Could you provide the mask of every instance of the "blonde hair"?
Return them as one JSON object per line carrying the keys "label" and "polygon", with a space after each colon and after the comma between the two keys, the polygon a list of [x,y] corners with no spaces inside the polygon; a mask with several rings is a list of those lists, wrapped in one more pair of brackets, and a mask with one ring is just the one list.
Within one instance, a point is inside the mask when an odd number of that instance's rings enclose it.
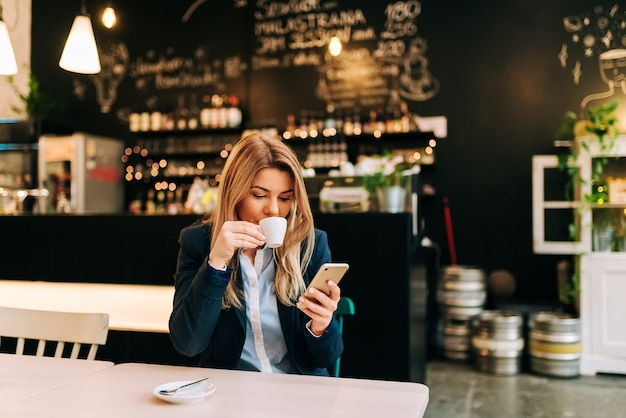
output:
{"label": "blonde hair", "polygon": [[[262,135],[256,132],[243,137],[233,148],[222,171],[218,191],[218,202],[215,210],[205,218],[204,222],[211,222],[211,246],[215,245],[216,238],[225,221],[239,220],[236,208],[249,192],[253,178],[260,169],[275,168],[290,174],[294,183],[294,190],[290,210],[287,216],[287,232],[282,246],[273,250],[276,265],[275,290],[279,301],[288,306],[293,306],[297,298],[305,289],[303,274],[312,256],[315,236],[313,218],[299,162],[294,151],[276,137]],[[242,307],[243,291],[241,284],[237,283],[238,261],[239,251],[229,262],[229,267],[234,268],[222,301],[223,308]],[[301,247],[305,239],[306,245]]]}

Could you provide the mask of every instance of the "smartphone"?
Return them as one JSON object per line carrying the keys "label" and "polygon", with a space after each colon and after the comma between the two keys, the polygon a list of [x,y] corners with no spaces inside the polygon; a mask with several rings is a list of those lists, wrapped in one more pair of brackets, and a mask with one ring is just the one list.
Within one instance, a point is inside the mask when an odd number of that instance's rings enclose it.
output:
{"label": "smartphone", "polygon": [[330,291],[326,283],[327,280],[331,280],[337,284],[339,283],[347,271],[350,266],[346,263],[324,263],[319,269],[310,283],[307,289],[313,287],[329,295]]}

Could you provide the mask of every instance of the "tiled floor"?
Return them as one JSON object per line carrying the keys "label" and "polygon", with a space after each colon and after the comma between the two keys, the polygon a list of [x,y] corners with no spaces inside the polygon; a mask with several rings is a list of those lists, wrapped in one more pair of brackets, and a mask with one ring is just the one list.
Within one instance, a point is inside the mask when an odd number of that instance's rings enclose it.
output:
{"label": "tiled floor", "polygon": [[626,376],[613,375],[582,376],[574,378],[554,378],[523,372],[510,376],[498,376],[477,371],[470,363],[458,362],[450,360],[433,360],[428,363],[426,381],[430,391],[430,400],[424,418],[558,418],[562,417],[587,418],[626,418]]}

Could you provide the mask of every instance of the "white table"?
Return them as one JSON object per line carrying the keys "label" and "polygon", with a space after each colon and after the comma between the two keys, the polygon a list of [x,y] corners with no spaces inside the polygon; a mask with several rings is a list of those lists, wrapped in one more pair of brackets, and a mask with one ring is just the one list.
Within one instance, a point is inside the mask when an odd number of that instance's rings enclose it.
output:
{"label": "white table", "polygon": [[97,312],[108,313],[110,318],[109,330],[169,333],[168,323],[173,304],[174,286],[114,284],[54,282],[19,280],[0,280],[0,306],[45,310],[77,312]]}
{"label": "white table", "polygon": [[[94,361],[48,357],[26,356],[0,353],[0,408],[5,405],[22,400],[37,394],[75,380],[108,367],[112,367],[114,363],[106,361]],[[7,417],[11,415],[0,414],[0,416]]]}
{"label": "white table", "polygon": [[[177,416],[182,417],[256,418],[297,417],[357,417],[361,418],[378,417],[423,417],[428,401],[428,387],[415,383],[292,375],[278,375],[249,372],[190,367],[127,363],[107,368],[9,405],[0,406],[0,416],[5,417],[148,417],[152,418]],[[206,376],[210,377],[217,390],[199,403],[180,405],[169,404],[155,397],[151,391],[158,385],[173,381],[198,379]]]}

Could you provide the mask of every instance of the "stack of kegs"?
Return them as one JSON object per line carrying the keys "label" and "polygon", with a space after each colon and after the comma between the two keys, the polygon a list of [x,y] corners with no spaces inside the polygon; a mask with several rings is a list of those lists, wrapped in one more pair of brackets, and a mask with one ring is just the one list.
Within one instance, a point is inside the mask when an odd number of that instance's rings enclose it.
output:
{"label": "stack of kegs", "polygon": [[575,377],[579,375],[579,371],[581,351],[581,343],[579,318],[566,313],[554,312],[539,312],[531,315],[529,322],[529,343],[530,365],[531,370],[542,375],[561,377]]}
{"label": "stack of kegs", "polygon": [[443,268],[437,291],[437,299],[441,315],[438,326],[441,333],[440,344],[444,358],[456,360],[470,360],[470,320],[483,311],[486,299],[485,271],[477,267],[454,265]]}
{"label": "stack of kegs", "polygon": [[497,310],[485,310],[472,319],[472,350],[474,365],[477,370],[498,375],[513,375],[519,373],[524,346],[523,327],[523,317],[521,313],[515,311]]}

